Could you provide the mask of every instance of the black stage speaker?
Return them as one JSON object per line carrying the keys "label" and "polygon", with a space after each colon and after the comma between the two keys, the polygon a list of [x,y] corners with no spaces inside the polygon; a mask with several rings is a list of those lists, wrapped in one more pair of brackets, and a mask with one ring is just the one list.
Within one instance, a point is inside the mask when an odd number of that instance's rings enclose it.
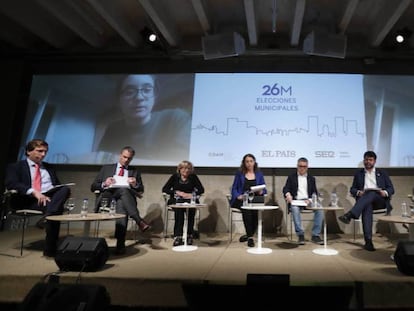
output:
{"label": "black stage speaker", "polygon": [[52,283],[37,283],[26,296],[20,306],[19,310],[24,311],[53,311],[57,310],[62,311],[96,311],[94,310],[104,311],[109,310],[110,304],[110,297],[105,287],[101,285],[83,284],[64,284]]}
{"label": "black stage speaker", "polygon": [[396,250],[394,254],[394,260],[396,264],[399,271],[404,274],[413,276],[414,274],[414,241],[399,241]]}
{"label": "black stage speaker", "polygon": [[236,56],[243,54],[245,51],[245,43],[244,39],[241,35],[236,32],[228,33],[212,35],[206,36],[202,38],[202,43],[204,58],[205,60],[222,58]]}
{"label": "black stage speaker", "polygon": [[108,246],[104,238],[82,237],[67,237],[59,246],[56,254],[55,261],[61,271],[96,271],[103,267],[109,256]]}
{"label": "black stage speaker", "polygon": [[303,50],[306,54],[337,58],[345,58],[347,43],[347,38],[345,35],[337,34],[332,34],[325,31],[313,31],[305,37],[303,44]]}

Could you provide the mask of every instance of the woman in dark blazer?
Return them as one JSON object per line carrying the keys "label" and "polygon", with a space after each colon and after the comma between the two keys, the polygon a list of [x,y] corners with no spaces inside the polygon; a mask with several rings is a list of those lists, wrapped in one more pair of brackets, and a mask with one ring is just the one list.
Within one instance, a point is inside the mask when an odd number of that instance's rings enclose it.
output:
{"label": "woman in dark blazer", "polygon": [[[246,235],[242,235],[239,240],[241,242],[246,242],[250,248],[255,246],[253,238],[258,226],[258,210],[247,210],[240,208],[243,204],[243,196],[245,193],[250,191],[250,187],[258,185],[265,185],[264,175],[259,169],[255,156],[251,154],[245,154],[241,162],[240,168],[235,175],[231,190],[231,198],[230,203],[231,207],[241,209],[244,226],[246,231]],[[262,196],[268,192],[265,188],[255,193]]]}

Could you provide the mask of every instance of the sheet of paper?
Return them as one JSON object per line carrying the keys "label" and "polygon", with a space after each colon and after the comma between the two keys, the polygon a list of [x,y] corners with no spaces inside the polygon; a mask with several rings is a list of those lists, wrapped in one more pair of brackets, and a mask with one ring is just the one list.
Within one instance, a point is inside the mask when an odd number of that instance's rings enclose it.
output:
{"label": "sheet of paper", "polygon": [[115,184],[113,184],[109,187],[112,188],[129,188],[130,186],[128,182],[128,176],[122,176],[114,175],[113,177],[115,180]]}
{"label": "sheet of paper", "polygon": [[256,192],[260,191],[261,190],[266,188],[266,185],[257,185],[255,186],[251,186],[250,189],[251,191]]}
{"label": "sheet of paper", "polygon": [[307,206],[307,203],[303,200],[292,200],[291,205],[302,206]]}

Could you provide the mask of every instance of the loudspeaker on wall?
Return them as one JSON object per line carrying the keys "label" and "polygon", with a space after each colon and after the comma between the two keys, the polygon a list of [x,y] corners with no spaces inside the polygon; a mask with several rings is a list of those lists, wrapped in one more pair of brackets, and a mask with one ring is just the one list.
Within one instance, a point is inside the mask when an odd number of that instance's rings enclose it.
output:
{"label": "loudspeaker on wall", "polygon": [[56,254],[55,261],[61,271],[96,271],[103,267],[109,256],[109,250],[105,238],[81,237],[67,237],[59,246]]}
{"label": "loudspeaker on wall", "polygon": [[328,57],[339,58],[345,58],[346,49],[347,45],[347,38],[345,35],[337,34],[331,34],[327,32],[323,31],[313,31],[308,34],[304,40],[303,45],[303,49],[304,53],[308,54]]}
{"label": "loudspeaker on wall", "polygon": [[221,58],[230,57],[240,55],[245,52],[245,42],[243,37],[237,32],[228,33],[213,35],[206,36],[202,38],[202,43],[204,58],[205,60]]}
{"label": "loudspeaker on wall", "polygon": [[394,260],[396,264],[399,271],[404,274],[413,276],[414,274],[414,241],[399,241],[396,250],[394,254]]}

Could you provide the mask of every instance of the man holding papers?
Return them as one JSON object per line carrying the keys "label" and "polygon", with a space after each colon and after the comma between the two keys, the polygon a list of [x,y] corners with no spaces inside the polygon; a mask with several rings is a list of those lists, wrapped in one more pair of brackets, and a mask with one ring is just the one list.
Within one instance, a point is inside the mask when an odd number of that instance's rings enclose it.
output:
{"label": "man holding papers", "polygon": [[353,208],[342,216],[339,217],[339,220],[346,224],[349,224],[351,219],[357,219],[362,215],[363,232],[365,242],[364,249],[370,251],[376,251],[372,241],[373,210],[387,208],[387,214],[390,214],[392,208],[390,203],[391,197],[394,193],[394,188],[391,179],[385,171],[374,167],[378,156],[372,151],[368,151],[364,153],[363,163],[365,168],[358,169],[355,173],[350,191],[351,195],[357,200]]}
{"label": "man holding papers", "polygon": [[[297,171],[288,176],[285,186],[283,188],[283,194],[288,205],[288,212],[292,213],[292,216],[296,233],[298,237],[298,245],[305,245],[304,231],[301,219],[301,210],[305,208],[310,202],[309,198],[311,197],[313,193],[318,194],[315,177],[310,175],[308,172],[308,160],[302,156],[297,162]],[[314,210],[314,223],[312,229],[312,242],[322,245],[323,241],[320,237],[323,219],[323,210]]]}
{"label": "man holding papers", "polygon": [[127,227],[128,216],[135,220],[142,233],[148,230],[152,227],[146,223],[140,216],[137,207],[137,201],[136,196],[141,197],[144,190],[144,186],[142,180],[141,175],[136,168],[129,166],[135,154],[135,150],[128,145],[121,150],[119,157],[119,163],[104,165],[101,169],[91,186],[91,192],[99,191],[100,192],[95,209],[99,211],[100,202],[102,198],[108,198],[110,202],[112,199],[116,199],[116,213],[125,214],[125,218],[116,219],[115,238],[117,239],[116,254],[124,254],[126,250],[125,245],[125,239]]}
{"label": "man holding papers", "polygon": [[[17,190],[17,195],[12,198],[12,206],[21,209],[36,209],[42,211],[45,216],[56,215],[62,214],[64,209],[64,203],[70,195],[70,188],[66,185],[61,185],[54,168],[51,164],[43,161],[47,154],[49,146],[47,142],[41,139],[33,139],[27,143],[25,151],[27,159],[8,165],[6,175],[5,185],[8,190]],[[46,234],[45,245],[43,255],[47,257],[54,257],[56,254],[60,228],[60,222],[52,221],[46,221],[42,217],[41,219],[46,230]]]}

